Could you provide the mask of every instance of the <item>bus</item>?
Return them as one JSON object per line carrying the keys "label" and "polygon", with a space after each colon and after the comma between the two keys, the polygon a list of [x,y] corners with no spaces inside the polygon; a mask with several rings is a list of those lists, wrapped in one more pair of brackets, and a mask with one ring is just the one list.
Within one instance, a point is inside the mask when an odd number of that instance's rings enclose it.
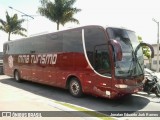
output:
{"label": "bus", "polygon": [[3,66],[4,74],[15,78],[15,80],[19,82],[23,80],[26,80],[49,85],[66,89],[75,97],[79,97],[85,94],[90,94],[96,96],[112,99],[122,97],[122,96],[135,93],[142,89],[142,82],[144,78],[144,64],[143,55],[141,47],[143,45],[149,46],[152,51],[152,58],[153,56],[153,48],[149,44],[143,43],[139,43],[136,36],[134,31],[122,28],[110,27],[105,27],[97,25],[90,25],[81,27],[40,35],[7,42],[3,46],[4,62]]}

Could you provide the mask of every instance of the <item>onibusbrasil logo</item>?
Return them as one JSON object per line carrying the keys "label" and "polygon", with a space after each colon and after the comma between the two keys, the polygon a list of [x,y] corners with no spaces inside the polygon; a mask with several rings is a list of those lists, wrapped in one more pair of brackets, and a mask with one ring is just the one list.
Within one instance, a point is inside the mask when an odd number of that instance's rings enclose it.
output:
{"label": "onibusbrasil logo", "polygon": [[10,68],[14,67],[13,66],[13,57],[10,55],[8,58],[8,63]]}

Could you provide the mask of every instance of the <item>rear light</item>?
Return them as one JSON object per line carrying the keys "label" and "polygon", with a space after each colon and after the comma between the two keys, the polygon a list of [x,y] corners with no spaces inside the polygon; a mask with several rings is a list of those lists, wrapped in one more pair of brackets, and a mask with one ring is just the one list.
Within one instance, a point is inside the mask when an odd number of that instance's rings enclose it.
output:
{"label": "rear light", "polygon": [[128,88],[128,85],[122,84],[116,84],[115,87],[120,88]]}

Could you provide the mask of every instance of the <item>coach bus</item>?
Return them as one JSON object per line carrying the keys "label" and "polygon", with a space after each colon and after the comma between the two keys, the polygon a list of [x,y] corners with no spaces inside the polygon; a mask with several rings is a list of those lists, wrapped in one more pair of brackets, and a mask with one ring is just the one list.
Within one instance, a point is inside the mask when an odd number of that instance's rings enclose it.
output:
{"label": "coach bus", "polygon": [[[4,72],[6,75],[14,77],[16,81],[27,80],[40,83],[62,88],[68,89],[72,96],[79,97],[83,94],[90,94],[101,97],[109,98],[111,99],[123,96],[127,94],[132,94],[138,92],[142,87],[142,81],[144,78],[144,63],[142,50],[140,45],[148,45],[152,51],[153,49],[150,45],[143,43],[140,44],[138,41],[134,31],[129,30],[122,28],[108,27],[104,27],[96,25],[91,25],[77,28],[50,33],[42,35],[25,38],[4,43]],[[153,57],[153,51],[152,54]]]}

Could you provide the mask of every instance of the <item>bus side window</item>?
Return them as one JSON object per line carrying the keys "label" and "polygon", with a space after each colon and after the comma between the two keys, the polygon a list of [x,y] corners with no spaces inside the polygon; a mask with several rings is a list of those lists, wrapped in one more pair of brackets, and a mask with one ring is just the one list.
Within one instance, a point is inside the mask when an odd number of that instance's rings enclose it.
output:
{"label": "bus side window", "polygon": [[82,35],[81,30],[77,30],[75,31],[67,31],[63,33],[63,51],[66,52],[81,52],[79,53],[83,52],[82,37]]}
{"label": "bus side window", "polygon": [[46,36],[47,37],[43,39],[45,39],[45,43],[46,47],[44,50],[44,52],[48,53],[55,52],[61,52],[62,50],[62,36],[59,32],[59,34],[50,34]]}
{"label": "bus side window", "polygon": [[107,47],[107,45],[103,45],[100,47],[99,45],[100,49],[96,48],[95,53],[96,54],[95,57],[95,70],[97,70],[99,72],[103,72],[104,71],[109,74],[111,74],[111,68],[109,59],[109,55]]}
{"label": "bus side window", "polygon": [[96,71],[100,74],[106,76],[111,76],[111,71],[109,50],[109,45],[107,44],[107,40],[105,34],[105,33],[102,29],[98,28],[94,28],[90,27],[92,28],[85,28],[85,32],[84,34],[85,40],[85,44],[87,56],[90,63],[95,70]]}

